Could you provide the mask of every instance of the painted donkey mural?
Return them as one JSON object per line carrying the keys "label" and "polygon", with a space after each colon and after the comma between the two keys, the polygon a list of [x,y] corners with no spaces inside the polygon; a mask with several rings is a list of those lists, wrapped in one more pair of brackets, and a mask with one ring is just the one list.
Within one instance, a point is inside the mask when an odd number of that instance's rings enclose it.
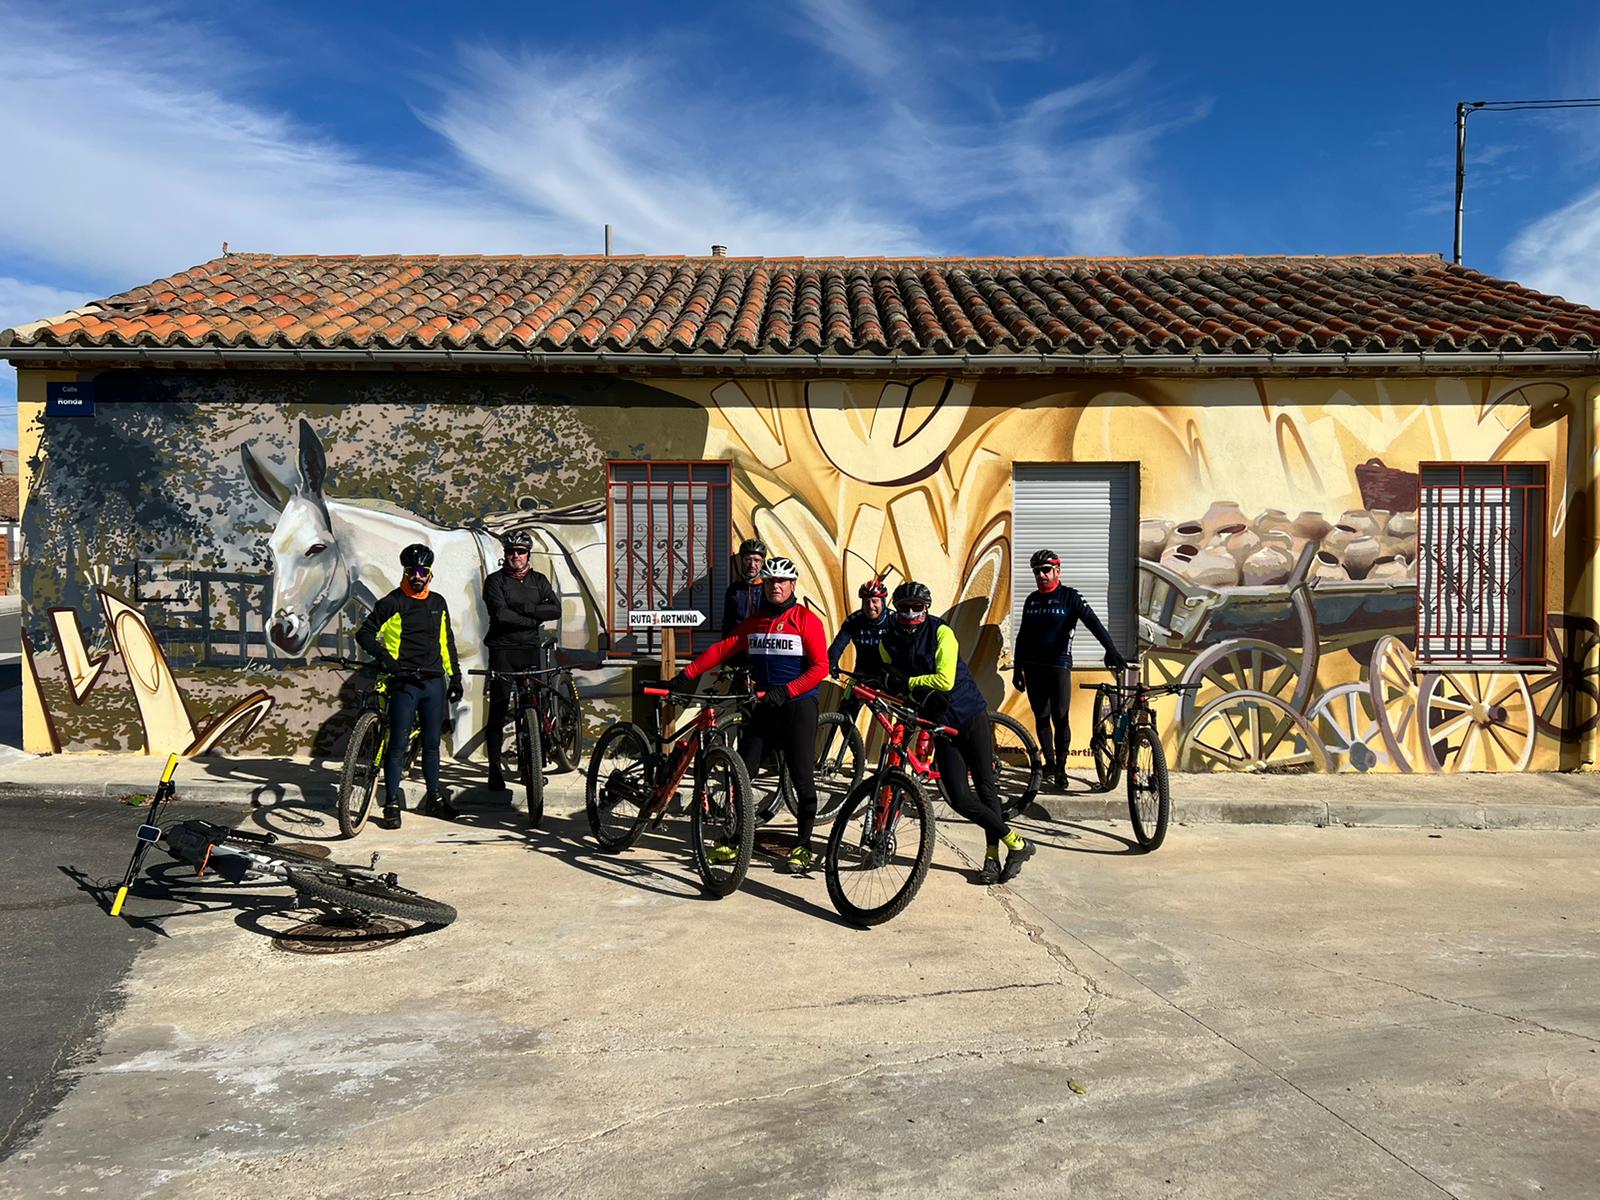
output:
{"label": "painted donkey mural", "polygon": [[[604,616],[598,596],[605,596],[606,538],[603,502],[494,519],[493,527],[442,527],[385,500],[333,498],[324,493],[327,459],[320,439],[307,420],[300,419],[295,470],[267,462],[247,445],[240,449],[244,472],[255,493],[280,516],[268,539],[273,568],[267,637],[273,652],[287,658],[309,655],[319,634],[351,600],[368,610],[398,583],[400,550],[412,543],[426,543],[435,553],[435,587],[448,603],[464,668],[482,665],[487,616],[481,600],[482,582],[503,561],[499,533],[524,527],[533,537],[532,565],[546,575],[562,599],[561,641],[568,648],[597,646]],[[479,726],[475,688],[461,706],[469,711],[472,730]]]}

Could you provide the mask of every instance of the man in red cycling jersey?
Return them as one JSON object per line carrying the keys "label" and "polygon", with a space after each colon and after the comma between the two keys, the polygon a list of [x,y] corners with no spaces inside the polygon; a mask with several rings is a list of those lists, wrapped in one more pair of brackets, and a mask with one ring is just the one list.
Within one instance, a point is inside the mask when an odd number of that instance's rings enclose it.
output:
{"label": "man in red cycling jersey", "polygon": [[[736,655],[745,655],[755,689],[764,693],[746,724],[738,750],[752,779],[756,776],[767,747],[775,747],[788,769],[799,807],[797,840],[787,862],[794,873],[808,872],[814,858],[810,847],[817,805],[814,778],[814,759],[818,717],[818,687],[829,674],[828,644],[820,618],[795,600],[797,570],[790,559],[777,557],[767,559],[762,571],[763,602],[757,610],[737,624],[730,635],[706,649],[667,684],[678,693],[694,692],[694,680]],[[711,852],[712,861],[732,861],[738,857],[735,846],[716,846]]]}

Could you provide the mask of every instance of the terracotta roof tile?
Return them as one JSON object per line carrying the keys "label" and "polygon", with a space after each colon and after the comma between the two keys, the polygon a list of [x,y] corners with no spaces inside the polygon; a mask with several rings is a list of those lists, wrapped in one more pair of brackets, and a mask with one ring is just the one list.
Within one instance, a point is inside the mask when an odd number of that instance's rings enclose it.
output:
{"label": "terracotta roof tile", "polygon": [[434,348],[521,351],[693,351],[705,353],[905,355],[971,353],[1230,355],[1234,353],[1600,350],[1600,312],[1424,255],[1122,259],[752,259],[651,257],[293,256],[235,254],[192,268],[53,319],[0,333],[0,347],[156,346],[427,349]]}

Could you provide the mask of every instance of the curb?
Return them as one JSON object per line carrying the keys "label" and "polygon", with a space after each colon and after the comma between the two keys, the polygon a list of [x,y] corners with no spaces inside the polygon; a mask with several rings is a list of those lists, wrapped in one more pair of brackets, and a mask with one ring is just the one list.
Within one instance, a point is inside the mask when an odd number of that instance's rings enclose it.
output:
{"label": "curb", "polygon": [[[1374,801],[1359,802],[1294,799],[1179,800],[1174,800],[1173,821],[1178,824],[1238,824],[1317,827],[1461,829],[1588,832],[1600,831],[1600,804],[1571,806],[1508,803],[1501,805]],[[298,784],[194,780],[180,786],[177,798],[242,806],[293,804],[322,809],[331,808],[331,789],[318,787],[309,798]],[[154,791],[148,777],[134,781],[70,782],[0,780],[0,801],[37,799],[98,800]],[[1103,795],[1043,796],[1024,814],[1062,822],[1127,822],[1128,808],[1119,792]],[[571,816],[586,811],[581,783],[547,782],[545,812],[555,816]],[[455,798],[471,809],[479,807],[480,789],[455,789]],[[414,808],[422,793],[421,784],[406,783],[406,809]],[[511,794],[520,805],[520,787]]]}

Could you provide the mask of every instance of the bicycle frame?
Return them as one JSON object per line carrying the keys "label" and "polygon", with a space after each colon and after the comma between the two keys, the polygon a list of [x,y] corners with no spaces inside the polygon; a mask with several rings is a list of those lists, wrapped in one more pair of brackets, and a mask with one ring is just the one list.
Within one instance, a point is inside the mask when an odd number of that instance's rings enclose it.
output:
{"label": "bicycle frame", "polygon": [[[859,696],[868,708],[874,722],[885,731],[886,739],[881,751],[876,779],[889,769],[909,767],[915,778],[939,782],[941,776],[934,759],[933,741],[938,734],[954,735],[957,730],[934,723],[914,714],[886,693],[868,685],[853,681],[847,695]],[[880,788],[874,822],[874,833],[881,833],[889,827],[896,815],[891,809],[892,788]],[[908,739],[914,730],[914,744]]]}
{"label": "bicycle frame", "polygon": [[[717,707],[723,703],[744,702],[758,697],[753,693],[748,695],[732,694],[695,698],[702,706],[699,714],[669,740],[657,731],[652,773],[656,778],[646,819],[654,820],[664,812],[692,763],[697,763],[701,753],[719,727]],[[643,695],[659,698],[674,699],[674,694],[667,688],[644,687]],[[702,798],[697,794],[696,803]]]}

